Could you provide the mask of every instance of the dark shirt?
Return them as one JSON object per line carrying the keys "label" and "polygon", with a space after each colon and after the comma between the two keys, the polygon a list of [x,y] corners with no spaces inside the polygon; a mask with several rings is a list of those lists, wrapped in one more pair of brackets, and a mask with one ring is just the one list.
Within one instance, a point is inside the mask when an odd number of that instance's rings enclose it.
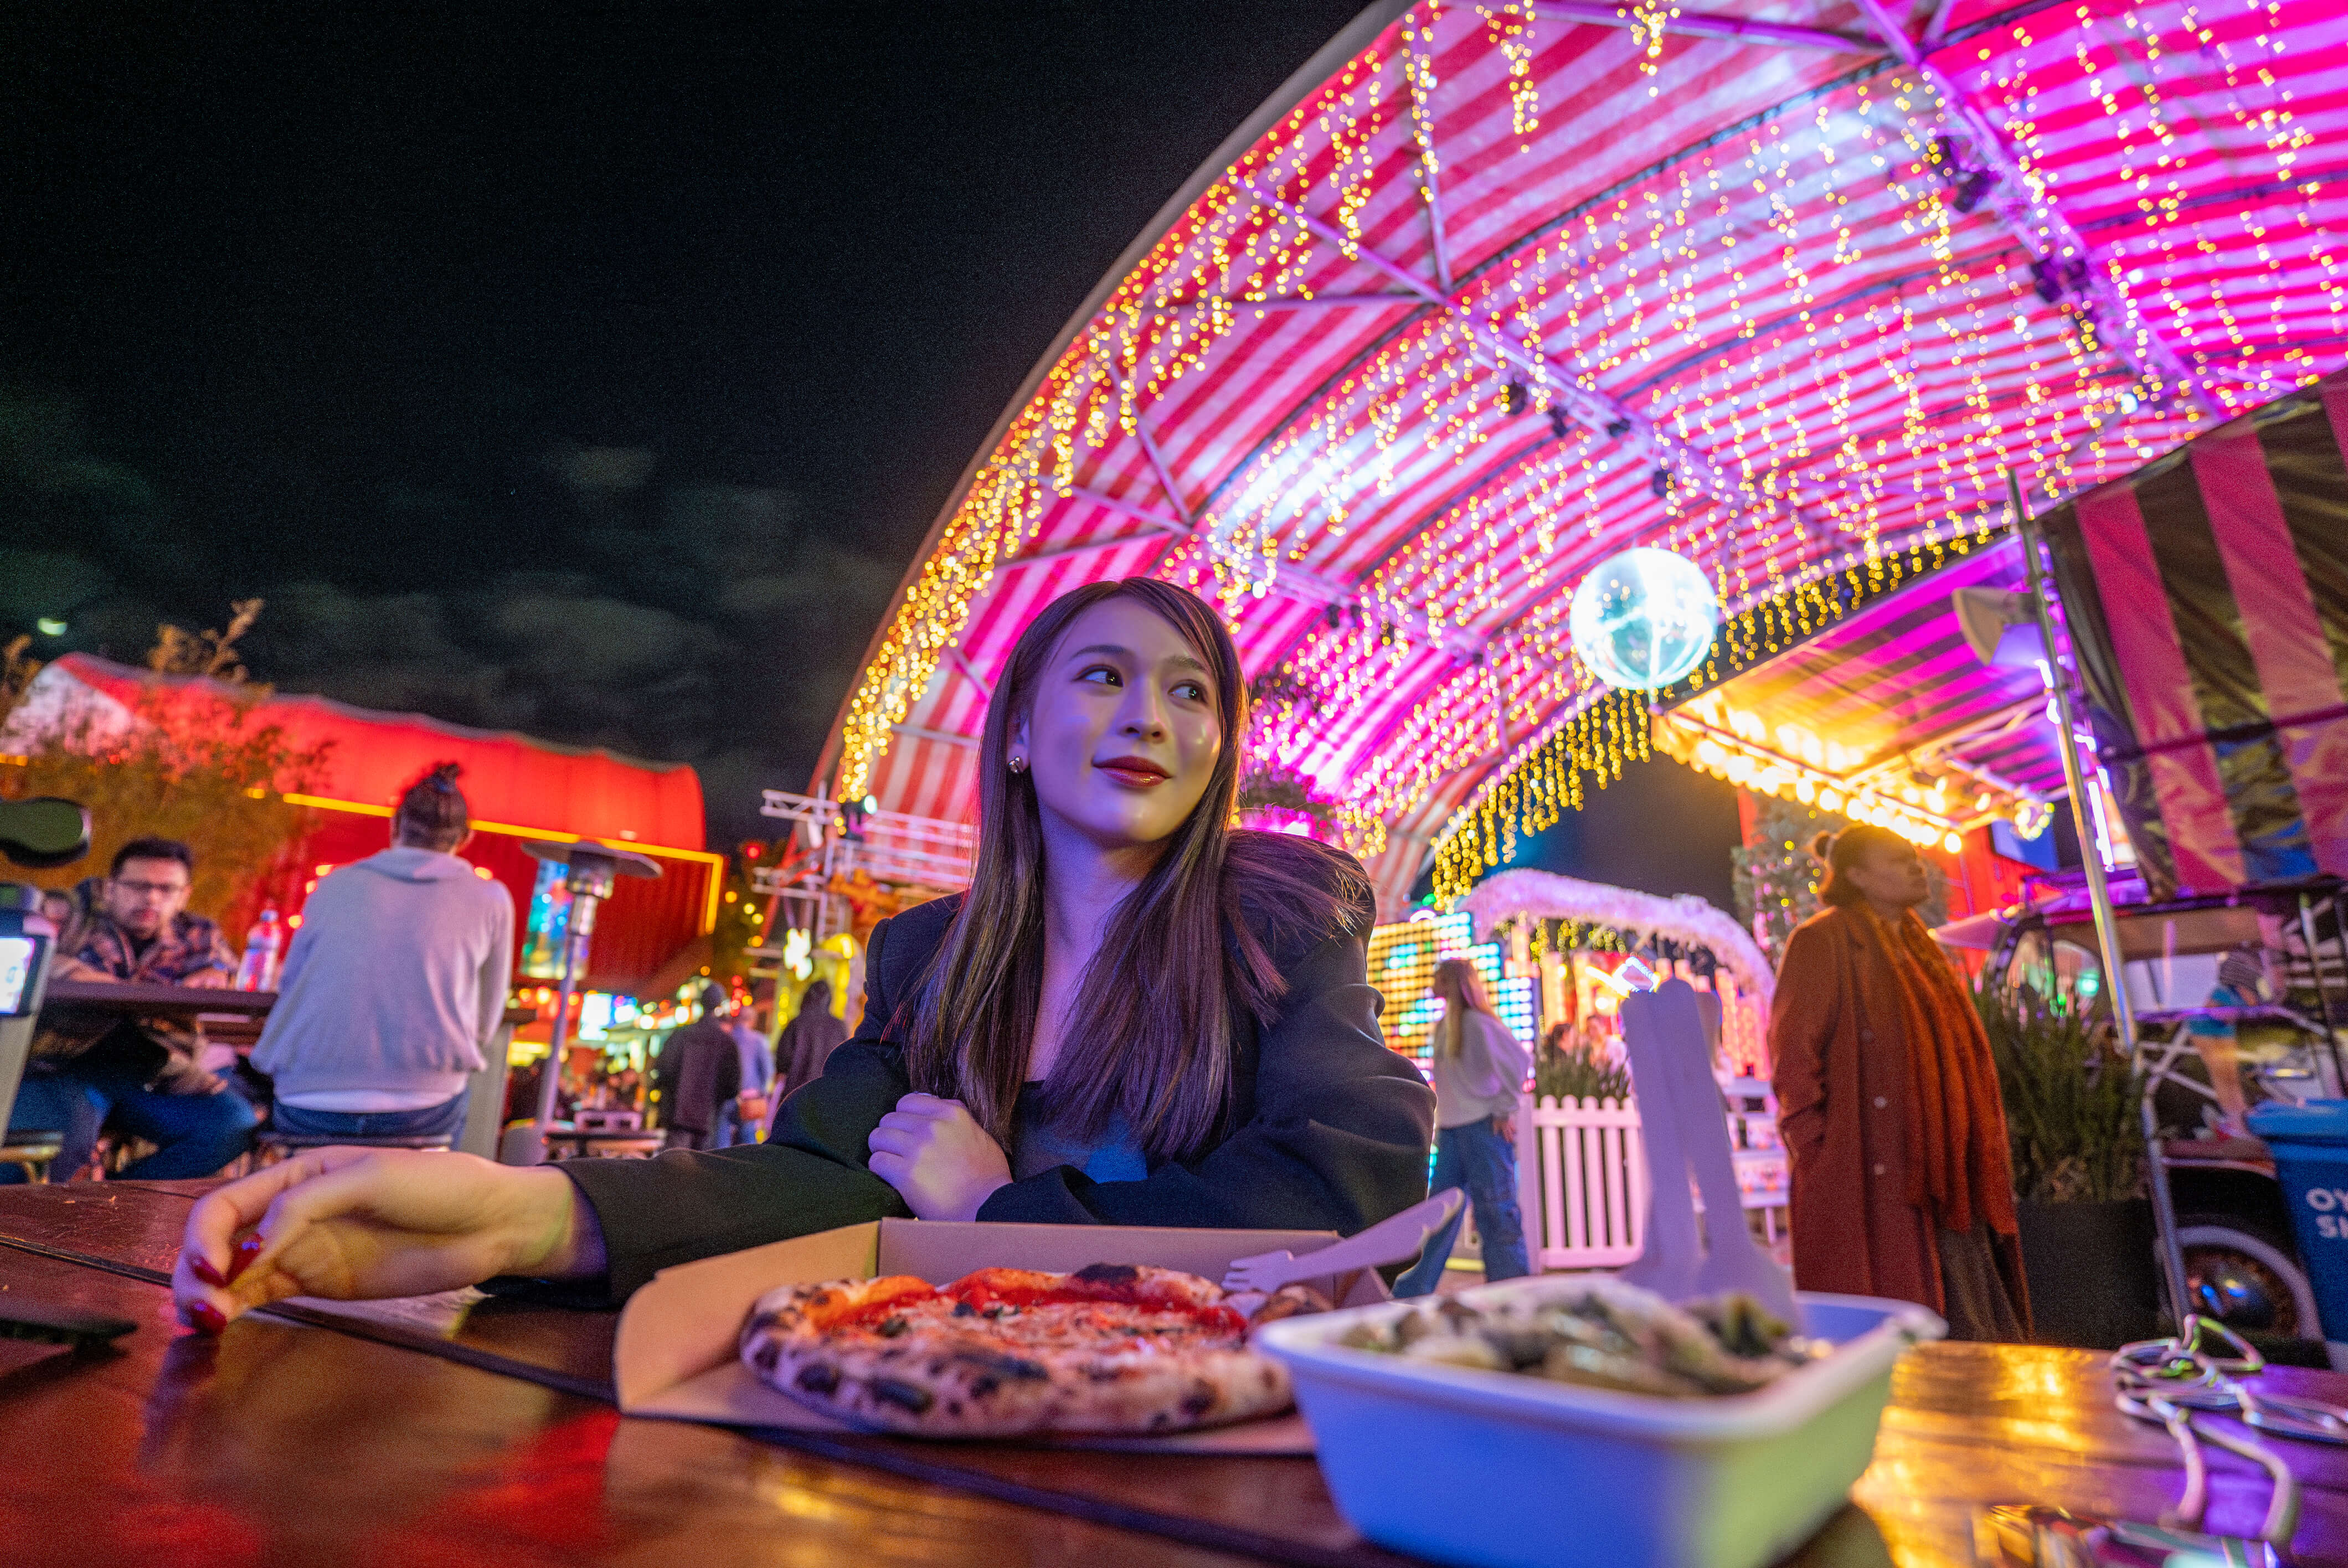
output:
{"label": "dark shirt", "polygon": [[705,1017],[672,1033],[660,1051],[655,1067],[655,1080],[662,1091],[663,1122],[669,1127],[706,1134],[716,1126],[718,1109],[741,1091],[740,1053],[737,1045],[720,1022]]}
{"label": "dark shirt", "polygon": [[[1152,1160],[1143,1180],[1096,1181],[1070,1164],[1058,1164],[999,1188],[978,1211],[981,1221],[1322,1230],[1351,1234],[1426,1197],[1434,1096],[1413,1065],[1385,1046],[1376,1021],[1381,999],[1367,982],[1365,938],[1372,912],[1361,907],[1346,931],[1272,949],[1289,989],[1269,1029],[1242,1015],[1235,1030],[1232,1111],[1204,1153],[1180,1162]],[[832,1054],[821,1077],[788,1095],[767,1143],[705,1153],[671,1152],[651,1161],[572,1161],[560,1164],[597,1213],[608,1261],[609,1296],[622,1300],[662,1267],[844,1225],[911,1214],[900,1194],[867,1168],[868,1135],[911,1087],[891,1020],[921,979],[959,901],[959,896],[922,906],[877,927],[867,957],[867,999],[859,1032]]]}
{"label": "dark shirt", "polygon": [[776,1055],[787,1091],[796,1091],[820,1077],[831,1054],[848,1039],[847,1025],[829,1011],[828,995],[819,999],[811,994],[777,1040]]}
{"label": "dark shirt", "polygon": [[[202,1041],[184,1021],[167,1018],[141,1019],[133,1025],[109,1010],[63,1004],[46,1009],[33,1052],[52,1068],[88,1055],[104,1041],[107,1048],[96,1054],[137,1071],[150,1089],[174,1094],[211,1093],[223,1086],[199,1061]],[[77,921],[70,935],[72,957],[120,982],[174,985],[211,970],[234,977],[238,958],[211,919],[181,911],[144,944],[99,909]]]}

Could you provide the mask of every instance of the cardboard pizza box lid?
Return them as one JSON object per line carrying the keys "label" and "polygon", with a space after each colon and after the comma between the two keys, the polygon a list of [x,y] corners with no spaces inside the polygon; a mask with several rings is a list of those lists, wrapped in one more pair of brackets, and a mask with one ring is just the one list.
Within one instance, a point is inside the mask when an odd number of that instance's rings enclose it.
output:
{"label": "cardboard pizza box lid", "polygon": [[[737,1337],[755,1302],[767,1292],[789,1284],[905,1274],[942,1285],[983,1267],[1003,1266],[1066,1273],[1100,1262],[1148,1264],[1220,1279],[1234,1259],[1284,1248],[1300,1256],[1335,1242],[1334,1233],[935,1222],[888,1219],[831,1230],[664,1269],[635,1293],[622,1314],[614,1350],[614,1386],[623,1413],[727,1425],[829,1431],[853,1430],[767,1387],[740,1362]],[[1161,1437],[1054,1440],[1066,1446],[1209,1452],[1309,1454],[1313,1441],[1301,1418],[1292,1415],[1231,1427]],[[1368,1305],[1389,1297],[1375,1269],[1310,1282],[1341,1307]]]}

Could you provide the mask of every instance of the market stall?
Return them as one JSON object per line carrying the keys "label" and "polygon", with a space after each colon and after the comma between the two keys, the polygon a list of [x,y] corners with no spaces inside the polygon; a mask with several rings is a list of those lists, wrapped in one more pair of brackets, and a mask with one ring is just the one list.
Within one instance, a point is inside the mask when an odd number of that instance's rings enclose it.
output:
{"label": "market stall", "polygon": [[[2348,995],[2335,903],[2348,859],[2335,755],[2348,733],[2339,518],[2348,501],[2348,374],[2335,373],[2053,509],[2037,522],[2049,544],[2055,653],[2032,618],[2024,542],[2003,530],[1998,543],[1658,715],[1658,746],[1750,792],[1896,826],[1939,856],[1950,876],[1949,921],[1938,933],[2006,994],[2027,991],[2085,1015],[2111,1017],[2146,1076],[2146,1126],[2157,1129],[2155,1204],[2176,1277],[2170,1290],[2245,1330],[2312,1338],[2317,1301],[2270,1153],[2245,1120],[2255,1104],[2337,1093]],[[2086,806],[2076,837],[2106,886],[2080,869],[2058,875],[2044,835],[2050,808],[2072,813],[2055,675],[2079,685],[2074,755]]]}
{"label": "market stall", "polygon": [[671,862],[670,875],[623,888],[598,921],[591,973],[605,990],[643,991],[715,923],[723,858],[705,850],[700,782],[690,765],[649,764],[594,748],[560,746],[518,733],[480,731],[410,713],[377,712],[320,697],[269,695],[258,702],[202,677],[166,677],[83,653],[67,653],[46,666],[11,714],[0,752],[49,732],[64,731],[82,744],[100,747],[130,728],[238,711],[250,729],[279,732],[284,751],[306,758],[304,787],[280,798],[311,813],[302,836],[234,907],[213,911],[235,933],[266,903],[294,920],[309,887],[328,870],[380,850],[398,794],[438,762],[458,761],[475,822],[467,857],[511,890],[519,913],[518,974],[551,976],[543,953],[550,920],[559,923],[560,895],[548,896],[541,866],[519,847],[530,837],[607,838]]}
{"label": "market stall", "polygon": [[[1764,798],[1890,829],[1927,853],[1952,919],[2003,908],[2053,859],[2052,817],[2069,794],[2086,807],[2085,841],[2119,852],[2116,801],[2068,779],[2045,675],[2003,646],[2009,596],[2027,587],[2013,518],[2118,479],[2343,364],[2338,249],[2348,198],[2324,152],[2348,126],[2348,41],[2321,6],[1941,5],[1923,14],[1868,3],[1756,15],[1564,5],[1375,7],[1220,149],[1117,264],[1037,365],[948,501],[876,636],[811,785],[824,795],[927,820],[969,820],[981,720],[1018,632],[1039,607],[1077,584],[1144,573],[1190,585],[1222,607],[1251,678],[1259,765],[1240,801],[1355,849],[1373,870],[1384,915],[1372,974],[1400,997],[1387,1029],[1407,1050],[1426,1028],[1412,976],[1437,952],[1488,945],[1490,927],[1447,928],[1523,841],[1659,750]],[[1528,920],[1488,964],[1521,1014],[1580,991],[1542,986]],[[1782,941],[1800,844],[1785,833],[1767,918],[1753,922],[1757,947]],[[1596,943],[1571,968],[1608,991],[1621,967]],[[1431,869],[1437,911],[1408,918],[1413,887]]]}
{"label": "market stall", "polygon": [[[60,735],[75,747],[99,752],[135,733],[232,723],[250,734],[272,733],[278,753],[300,760],[301,777],[250,791],[258,806],[294,810],[295,835],[211,913],[234,940],[267,908],[295,930],[308,893],[331,871],[385,848],[394,802],[428,767],[458,761],[475,830],[464,858],[510,892],[517,911],[514,1001],[531,1015],[512,1038],[512,1064],[534,1071],[550,1046],[569,904],[560,865],[533,858],[522,846],[531,841],[612,840],[657,859],[664,876],[624,881],[599,914],[570,1021],[569,1072],[582,1098],[618,1073],[643,1067],[644,1040],[681,1020],[677,992],[706,965],[724,880],[724,858],[705,849],[700,782],[690,765],[648,764],[598,749],[560,746],[516,733],[479,731],[413,714],[378,712],[314,696],[252,695],[201,677],[165,677],[83,653],[67,653],[42,670],[0,733],[0,760]],[[32,876],[65,886],[92,869],[86,864]],[[146,829],[142,824],[106,823],[100,830],[115,843]]]}
{"label": "market stall", "polygon": [[1774,971],[1752,938],[1737,923],[1702,898],[1658,897],[1544,872],[1516,868],[1487,879],[1463,899],[1458,914],[1517,969],[1537,978],[1543,1047],[1536,1059],[1531,1097],[1517,1128],[1519,1200],[1539,1268],[1616,1266],[1640,1255],[1650,1187],[1638,1106],[1630,1091],[1621,1020],[1622,999],[1674,978],[1689,982],[1704,1003],[1712,1051],[1711,1072],[1728,1108],[1735,1173],[1743,1206],[1760,1219],[1764,1240],[1775,1244],[1782,1229],[1789,1178],[1768,1078],[1767,1025]]}
{"label": "market stall", "polygon": [[[1070,322],[973,463],[883,621],[810,790],[821,852],[874,823],[967,825],[980,711],[1034,608],[1076,582],[1152,572],[1213,595],[1235,626],[1257,701],[1261,757],[1241,804],[1280,804],[1365,856],[1389,917],[1374,957],[1401,995],[1423,958],[1485,948],[1514,1029],[1538,1024],[1542,962],[1570,951],[1576,1007],[1653,957],[1750,1013],[1766,973],[1725,929],[1567,902],[1403,917],[1429,859],[1446,903],[1655,743],[1651,721],[1997,544],[2009,468],[2039,501],[2133,472],[2153,455],[2340,364],[2334,236],[2348,203],[2324,159],[2348,113],[2348,41],[2312,0],[2212,13],[2182,4],[1792,5],[1771,16],[1540,0],[1477,8],[1375,5],[1217,151]],[[284,1301],[184,1350],[159,1336],[7,1381],[25,1532],[64,1530],[85,1558],[151,1558],[157,1520],[232,1554],[284,1542],[289,1561],[350,1550],[569,1563],[799,1550],[812,1561],[1041,1559],[1543,1565],[2083,1560],[2096,1519],[2148,1522],[2139,1561],[2324,1560],[2348,1541],[2348,1476],[2323,1440],[2348,1427],[2347,1382],[2191,1339],[2125,1361],[2026,1346],[1926,1344],[1937,1324],[1900,1304],[1813,1298],[1783,1315],[1696,1290],[1695,1225],[1676,1162],[1650,1256],[1689,1287],[1640,1301],[1571,1277],[1503,1284],[1475,1302],[1387,1303],[1379,1273],[1428,1234],[1411,1210],[1334,1235],[871,1219],[726,1251],[660,1254],[623,1315],[441,1296],[382,1307]],[[1877,774],[1847,734],[1738,723],[1732,704],[1701,734],[1757,785],[1784,760],[1784,786],[1936,845],[2035,824],[2051,787],[1995,754]],[[1179,1259],[1184,1332],[1237,1336],[1205,1389],[1177,1385],[1106,1430],[981,1424],[1086,1363],[1019,1337],[1039,1305],[1096,1314]],[[154,1323],[186,1197],[152,1188],[103,1217],[15,1194],[0,1205],[0,1286]],[[840,862],[778,868],[767,897],[800,899],[810,940],[882,907],[884,878]],[[1631,982],[1636,1042],[1703,1040],[1694,992]],[[1354,1248],[1282,1317],[1273,1290],[1221,1287]],[[1672,1073],[1685,1122],[1721,1138],[1705,1084]],[[957,1361],[901,1353],[941,1334],[996,1335]],[[1233,1388],[1265,1402],[1217,1427],[1200,1419]],[[88,1419],[93,1388],[144,1422]],[[671,1163],[715,1182],[741,1161]],[[1286,1373],[1303,1415],[1266,1398]]]}

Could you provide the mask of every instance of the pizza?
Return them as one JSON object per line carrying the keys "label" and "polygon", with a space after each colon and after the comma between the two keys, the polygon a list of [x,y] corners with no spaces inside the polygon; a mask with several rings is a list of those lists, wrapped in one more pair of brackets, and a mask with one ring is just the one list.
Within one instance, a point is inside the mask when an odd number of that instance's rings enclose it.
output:
{"label": "pizza", "polygon": [[1150,1266],[1101,1264],[1066,1275],[1008,1268],[985,1268],[941,1287],[908,1276],[793,1285],[759,1298],[739,1337],[744,1362],[766,1383],[802,1404],[860,1428],[936,1437],[992,1437],[1064,1433],[1148,1435],[1231,1423],[1283,1411],[1292,1401],[1285,1368],[1248,1348],[1249,1306],[1268,1317],[1318,1305],[1291,1290],[1271,1299],[1231,1297],[1200,1276]]}

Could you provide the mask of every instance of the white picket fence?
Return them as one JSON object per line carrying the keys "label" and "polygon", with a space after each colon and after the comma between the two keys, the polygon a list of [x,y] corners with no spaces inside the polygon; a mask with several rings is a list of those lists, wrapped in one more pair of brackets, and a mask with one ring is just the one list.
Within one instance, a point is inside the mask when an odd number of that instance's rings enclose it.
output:
{"label": "white picket fence", "polygon": [[1529,1103],[1517,1118],[1519,1203],[1533,1271],[1620,1266],[1640,1255],[1648,1202],[1649,1171],[1637,1107],[1618,1101],[1543,1098]]}
{"label": "white picket fence", "polygon": [[[1636,1103],[1547,1097],[1529,1102],[1517,1119],[1519,1200],[1530,1264],[1536,1272],[1621,1266],[1638,1257],[1642,1250],[1651,1179]],[[1776,1144],[1773,1099],[1766,1113],[1736,1116],[1731,1122],[1735,1161],[1745,1208],[1762,1213],[1766,1240],[1775,1243],[1786,1194],[1785,1156]],[[1729,1088],[1758,1093],[1766,1087],[1737,1080]]]}

